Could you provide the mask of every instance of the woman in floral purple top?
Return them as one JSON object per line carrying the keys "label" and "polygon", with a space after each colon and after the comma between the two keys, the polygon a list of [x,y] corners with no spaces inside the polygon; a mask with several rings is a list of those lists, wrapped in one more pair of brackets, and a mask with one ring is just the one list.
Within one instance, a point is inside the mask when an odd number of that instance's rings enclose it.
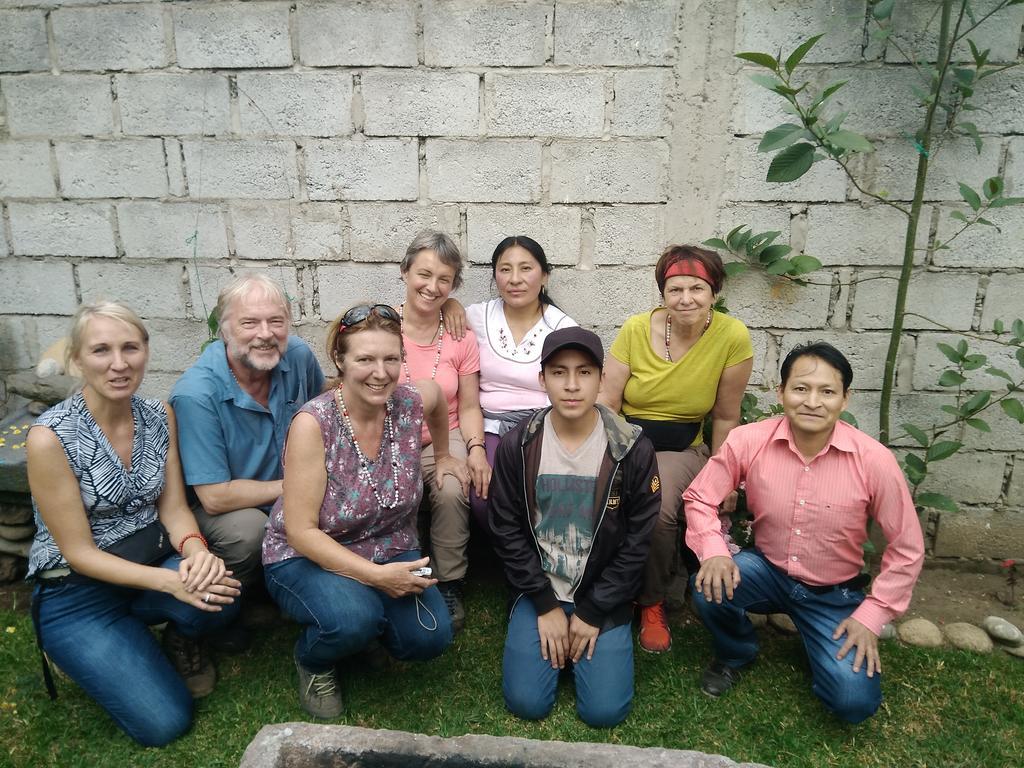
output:
{"label": "woman in floral purple top", "polygon": [[449,614],[433,578],[415,573],[429,563],[418,550],[415,520],[423,492],[420,467],[421,431],[425,414],[435,450],[438,484],[449,473],[468,486],[466,467],[448,454],[447,404],[437,385],[428,381],[399,386],[403,350],[399,315],[386,305],[360,305],[349,310],[333,323],[328,339],[328,353],[340,374],[333,387],[301,408],[291,423],[285,453],[284,493],[271,512],[262,549],[268,591],[284,612],[304,626],[295,648],[301,705],[314,717],[331,718],[341,715],[342,702],[335,675],[336,661],[360,651],[377,638],[398,659],[427,659],[439,655],[452,640]]}

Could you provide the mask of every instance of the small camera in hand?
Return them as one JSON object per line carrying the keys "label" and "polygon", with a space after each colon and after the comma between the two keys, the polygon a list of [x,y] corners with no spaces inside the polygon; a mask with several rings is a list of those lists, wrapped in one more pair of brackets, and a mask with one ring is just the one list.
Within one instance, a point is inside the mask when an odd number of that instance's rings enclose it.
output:
{"label": "small camera in hand", "polygon": [[432,569],[428,566],[424,566],[413,570],[411,572],[413,575],[425,578],[431,578],[432,573]]}

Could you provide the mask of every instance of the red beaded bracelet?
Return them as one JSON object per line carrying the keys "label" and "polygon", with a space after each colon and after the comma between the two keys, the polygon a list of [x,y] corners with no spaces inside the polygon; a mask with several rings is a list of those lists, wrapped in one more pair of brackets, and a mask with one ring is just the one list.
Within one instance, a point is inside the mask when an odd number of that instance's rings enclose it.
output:
{"label": "red beaded bracelet", "polygon": [[200,540],[204,547],[208,547],[208,543],[204,536],[199,532],[191,532],[183,537],[179,543],[178,548],[179,554],[184,555],[183,548],[186,542],[191,539],[196,538]]}

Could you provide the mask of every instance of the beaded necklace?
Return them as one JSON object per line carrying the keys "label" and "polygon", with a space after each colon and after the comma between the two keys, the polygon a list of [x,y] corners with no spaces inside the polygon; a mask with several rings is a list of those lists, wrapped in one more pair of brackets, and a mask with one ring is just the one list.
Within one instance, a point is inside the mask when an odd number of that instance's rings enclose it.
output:
{"label": "beaded necklace", "polygon": [[[670,347],[671,339],[671,315],[666,308],[666,326],[664,344],[665,344],[664,357],[666,361],[672,362]],[[710,325],[712,317],[712,312],[709,311],[704,327],[701,332],[702,336]]]}
{"label": "beaded necklace", "polygon": [[383,509],[394,509],[399,503],[399,499],[397,447],[392,418],[392,401],[390,397],[387,402],[381,444],[378,459],[383,458],[383,449],[384,441],[388,440],[391,462],[391,470],[393,486],[393,498],[387,502],[382,496],[373,480],[369,467],[369,462],[359,445],[356,438],[353,426],[342,393],[342,386],[340,382],[335,391],[336,404],[351,438],[352,443],[360,463],[359,474],[370,487],[377,502]]}
{"label": "beaded necklace", "polygon": [[[439,324],[437,332],[437,336],[436,351],[431,374],[431,382],[435,379],[441,356],[444,328],[443,313],[439,312]],[[407,361],[403,355],[403,363],[406,379],[406,383],[412,383],[411,375],[408,366]],[[400,327],[401,332],[404,333],[404,303],[399,305]]]}

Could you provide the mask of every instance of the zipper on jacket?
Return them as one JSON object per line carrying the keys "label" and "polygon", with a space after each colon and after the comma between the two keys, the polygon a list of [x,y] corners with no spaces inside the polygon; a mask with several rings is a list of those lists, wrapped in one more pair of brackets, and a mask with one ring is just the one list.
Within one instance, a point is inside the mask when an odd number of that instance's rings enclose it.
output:
{"label": "zipper on jacket", "polygon": [[605,498],[605,502],[602,504],[600,516],[595,526],[590,548],[587,553],[580,574],[579,580],[572,586],[573,602],[575,606],[575,591],[582,582],[585,575],[590,556],[594,547],[594,543],[607,512],[607,507],[616,474],[620,471],[621,462],[616,462],[612,472],[609,477],[609,481]]}

